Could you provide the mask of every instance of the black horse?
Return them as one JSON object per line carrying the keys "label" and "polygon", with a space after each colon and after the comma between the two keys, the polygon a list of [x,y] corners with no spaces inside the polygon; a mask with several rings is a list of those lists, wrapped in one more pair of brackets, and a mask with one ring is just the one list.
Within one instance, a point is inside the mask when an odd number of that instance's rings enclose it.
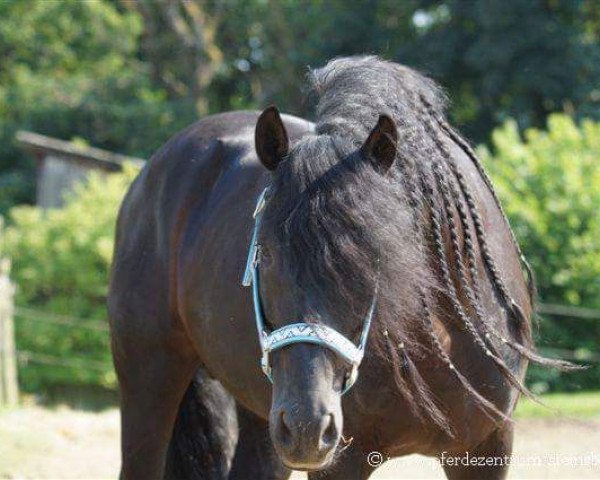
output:
{"label": "black horse", "polygon": [[[444,97],[432,81],[407,68],[372,57],[340,58],[311,73],[312,90],[318,100],[315,123],[278,113],[274,106],[262,112],[231,112],[205,118],[171,139],[148,162],[126,195],[119,216],[109,302],[113,355],[120,385],[122,421],[122,477],[130,479],[189,478],[288,478],[291,469],[309,470],[309,479],[366,479],[374,469],[366,454],[377,450],[386,458],[415,453],[432,456],[465,454],[500,458],[511,453],[513,430],[510,418],[520,392],[528,393],[522,383],[528,360],[567,367],[534,354],[530,328],[533,289],[523,274],[520,251],[488,179],[470,147],[444,120]],[[259,193],[270,186],[259,232],[262,310],[271,331],[293,322],[327,325],[357,343],[374,291],[377,303],[357,383],[345,396],[340,395],[349,366],[330,349],[304,342],[282,348],[271,355],[273,386],[261,372],[259,343],[253,313],[251,290],[240,285],[254,223],[252,214]],[[444,466],[448,478],[503,478],[508,465],[496,461],[490,466]]]}

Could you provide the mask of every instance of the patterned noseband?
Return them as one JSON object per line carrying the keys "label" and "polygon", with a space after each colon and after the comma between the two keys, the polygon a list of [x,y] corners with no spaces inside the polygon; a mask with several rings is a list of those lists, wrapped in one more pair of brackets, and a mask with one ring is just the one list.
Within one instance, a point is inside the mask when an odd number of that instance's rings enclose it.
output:
{"label": "patterned noseband", "polygon": [[358,347],[343,335],[328,326],[309,323],[296,323],[284,326],[269,333],[265,329],[265,322],[260,295],[259,276],[259,249],[258,236],[261,220],[262,212],[265,205],[268,187],[259,196],[253,216],[255,221],[242,285],[246,287],[252,286],[255,318],[262,355],[261,364],[262,370],[272,383],[273,382],[270,361],[270,353],[291,344],[302,343],[311,343],[325,347],[333,351],[349,364],[350,370],[345,378],[341,394],[346,393],[355,382],[358,376],[358,368],[362,360],[376,304],[377,294],[377,288],[365,318]]}

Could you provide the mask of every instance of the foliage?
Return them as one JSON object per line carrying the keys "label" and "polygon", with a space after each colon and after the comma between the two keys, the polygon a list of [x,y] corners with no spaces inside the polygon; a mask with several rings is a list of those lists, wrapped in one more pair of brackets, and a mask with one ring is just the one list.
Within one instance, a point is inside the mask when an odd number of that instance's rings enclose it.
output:
{"label": "foliage", "polygon": [[542,126],[548,113],[564,110],[600,119],[600,22],[600,3],[590,0],[512,0],[508,2],[493,0],[466,1],[458,0],[430,0],[421,2],[421,9],[416,12],[415,18],[422,33],[413,43],[400,47],[399,54],[408,62],[424,69],[449,89],[453,103],[453,118],[472,139],[485,142],[493,127],[509,118],[516,119],[520,127]]}
{"label": "foliage", "polygon": [[[549,117],[547,131],[528,129],[522,138],[514,121],[507,122],[492,134],[493,154],[485,147],[481,152],[485,163],[490,172],[521,245],[536,274],[540,297],[542,302],[588,307],[600,310],[600,215],[600,124],[586,119],[579,126],[567,115],[554,114]],[[540,331],[541,343],[568,349],[579,349],[583,358],[586,350],[597,352],[600,341],[600,320],[554,318],[548,316],[543,318]],[[596,386],[600,383],[600,368],[594,368],[578,375],[536,370],[532,381],[548,382],[552,388],[574,388]]]}
{"label": "foliage", "polygon": [[82,2],[75,0],[52,2],[38,0],[29,2],[13,1],[0,1],[0,129],[0,214],[13,204],[33,200],[34,164],[17,147],[14,140],[16,129],[27,129],[59,138],[70,139],[75,136],[84,138],[93,145],[140,156],[147,156],[164,141],[164,131],[174,124],[189,123],[191,114],[184,115],[185,105],[165,103],[164,91],[153,87],[148,76],[148,67],[136,57],[143,25],[138,15],[118,11],[110,2]]}
{"label": "foliage", "polygon": [[453,101],[452,117],[474,141],[487,141],[492,128],[509,117],[516,118],[520,127],[542,124],[549,111],[567,110],[593,117],[600,113],[600,7],[592,0],[531,0],[465,2],[457,0],[375,0],[362,2],[231,0],[175,0],[168,2],[136,2],[113,0],[55,2],[6,0],[0,3],[0,143],[0,213],[13,204],[33,200],[33,163],[16,148],[13,139],[17,127],[65,139],[80,136],[95,146],[146,158],[169,136],[199,116],[218,111],[261,107],[274,101],[285,111],[307,116],[312,106],[304,97],[306,67],[319,66],[334,56],[373,53],[426,70],[447,88]]}
{"label": "foliage", "polygon": [[400,46],[414,38],[416,31],[412,22],[412,16],[420,2],[413,0],[405,0],[400,7],[397,1],[389,0],[354,2],[299,2],[286,0],[278,2],[245,2],[237,7],[238,16],[232,16],[223,21],[217,40],[221,40],[224,56],[223,74],[214,79],[214,89],[218,95],[213,102],[216,108],[229,108],[246,104],[262,106],[269,103],[276,103],[285,110],[303,116],[312,115],[311,99],[306,99],[306,75],[309,69],[321,66],[334,57],[349,55],[378,54],[392,60]]}
{"label": "foliage", "polygon": [[[136,173],[136,168],[127,165],[123,173],[105,175],[98,173],[91,174],[85,183],[80,184],[67,196],[64,208],[44,211],[38,207],[24,206],[14,207],[10,212],[10,225],[3,232],[0,254],[12,259],[12,278],[18,286],[16,297],[16,306],[27,306],[43,313],[32,316],[17,316],[16,329],[18,349],[50,356],[53,360],[71,362],[80,357],[83,365],[92,363],[103,368],[95,369],[32,364],[24,366],[19,372],[21,386],[28,391],[35,391],[52,385],[69,384],[97,384],[105,386],[115,386],[115,377],[112,369],[107,330],[99,331],[84,328],[106,320],[107,275],[112,255],[114,231],[117,211],[125,191]],[[55,317],[43,314],[60,314],[84,327],[59,325],[44,322]]]}

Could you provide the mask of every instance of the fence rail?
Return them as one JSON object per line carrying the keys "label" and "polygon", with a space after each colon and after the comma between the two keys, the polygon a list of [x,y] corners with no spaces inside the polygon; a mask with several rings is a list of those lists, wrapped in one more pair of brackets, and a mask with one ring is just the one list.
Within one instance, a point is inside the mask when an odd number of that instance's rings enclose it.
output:
{"label": "fence rail", "polygon": [[[14,288],[10,282],[8,275],[9,263],[0,261],[0,405],[15,405],[18,397],[17,376],[17,365],[36,364],[100,372],[104,372],[113,367],[111,363],[80,357],[65,358],[44,353],[17,349],[14,343],[14,315],[18,316],[19,320],[42,323],[50,325],[108,333],[109,328],[106,322],[50,313],[34,308],[14,306],[13,301]],[[600,320],[600,310],[552,304],[537,304],[537,313],[544,315],[583,319]],[[583,349],[572,350],[542,345],[540,352],[551,357],[557,357],[588,364],[600,364],[600,352],[590,351]]]}
{"label": "fence rail", "polygon": [[109,328],[106,322],[95,321],[74,317],[67,316],[44,312],[39,310],[23,307],[16,307],[15,310],[16,315],[29,321],[39,322],[66,326],[70,326],[76,328],[108,332]]}
{"label": "fence rail", "polygon": [[537,305],[537,312],[541,314],[566,317],[596,320],[600,320],[600,310],[581,307],[566,306],[562,305],[541,303]]}
{"label": "fence rail", "polygon": [[[66,358],[44,353],[25,350],[16,349],[15,352],[18,364],[25,365],[32,363],[42,365],[75,369],[87,371],[104,372],[112,368],[112,363],[81,357],[76,357],[70,356]],[[14,310],[19,319],[31,322],[42,323],[59,327],[65,327],[100,332],[109,332],[109,327],[107,322],[92,320],[76,317],[45,312],[38,309],[17,306]]]}
{"label": "fence rail", "polygon": [[56,356],[22,350],[17,350],[17,358],[20,364],[35,363],[53,366],[60,366],[68,368],[72,368],[88,370],[92,370],[100,372],[105,372],[107,368],[111,368],[111,364],[78,357],[69,357],[67,360]]}
{"label": "fence rail", "polygon": [[600,364],[600,353],[587,350],[588,349],[579,349],[573,350],[551,347],[539,347],[539,351],[544,355],[554,358],[559,358],[585,364]]}

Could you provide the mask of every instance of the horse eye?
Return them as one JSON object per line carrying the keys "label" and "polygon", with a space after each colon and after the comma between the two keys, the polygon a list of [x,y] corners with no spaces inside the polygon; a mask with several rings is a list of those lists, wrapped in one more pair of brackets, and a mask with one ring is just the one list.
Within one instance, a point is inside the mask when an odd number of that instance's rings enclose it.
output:
{"label": "horse eye", "polygon": [[262,247],[260,251],[261,262],[262,261],[270,262],[272,258],[272,257],[270,249],[263,247]]}

